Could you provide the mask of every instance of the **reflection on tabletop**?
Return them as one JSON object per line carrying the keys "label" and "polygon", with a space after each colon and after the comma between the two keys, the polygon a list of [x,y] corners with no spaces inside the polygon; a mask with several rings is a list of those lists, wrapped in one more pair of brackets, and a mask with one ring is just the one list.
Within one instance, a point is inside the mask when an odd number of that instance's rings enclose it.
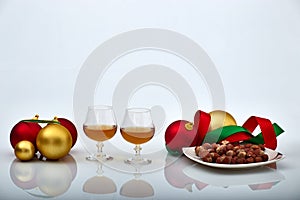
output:
{"label": "reflection on tabletop", "polygon": [[149,183],[145,180],[141,179],[142,173],[140,173],[141,168],[145,165],[141,164],[135,163],[130,163],[131,166],[135,169],[134,178],[131,180],[130,180],[123,184],[120,190],[120,195],[123,196],[133,198],[141,198],[150,197],[154,196],[154,190],[151,184]]}
{"label": "reflection on tabletop", "polygon": [[116,192],[117,191],[117,187],[114,181],[110,178],[103,175],[104,173],[104,171],[102,169],[102,164],[101,162],[97,162],[98,166],[97,172],[96,170],[97,175],[92,177],[85,181],[84,185],[83,186],[83,192],[89,193],[92,194],[112,194]]}
{"label": "reflection on tabletop", "polygon": [[222,187],[226,188],[237,185],[248,185],[251,190],[266,190],[270,189],[281,181],[285,179],[284,175],[279,172],[281,171],[277,169],[276,163],[271,165],[253,168],[245,169],[223,169],[213,168],[201,165],[190,160],[184,156],[178,157],[168,155],[166,158],[166,166],[164,169],[164,174],[166,179],[169,184],[176,188],[185,189],[192,193],[192,187],[194,184],[199,191],[210,185],[213,186]]}
{"label": "reflection on tabletop", "polygon": [[[104,198],[112,198],[116,197],[117,187],[113,179],[107,177],[105,172],[103,168],[104,163],[98,161],[94,161],[89,164],[97,164],[96,175],[90,178],[85,181],[82,188],[83,192],[91,194],[95,194],[100,196]],[[121,187],[119,193],[122,196],[132,198],[139,198],[150,197],[154,196],[154,190],[151,184],[141,178],[142,174],[138,170],[143,166],[128,164],[133,168],[135,172],[134,174],[134,178],[124,183]],[[116,171],[115,171],[115,173],[121,173]]]}
{"label": "reflection on tabletop", "polygon": [[154,196],[154,190],[151,184],[146,181],[141,179],[140,176],[142,175],[135,175],[135,177],[131,180],[130,180],[123,184],[120,190],[120,195],[123,196],[133,198],[139,198],[150,197]]}
{"label": "reflection on tabletop", "polygon": [[22,189],[32,196],[39,197],[54,197],[59,196],[65,193],[70,187],[72,182],[75,178],[77,174],[77,165],[75,159],[70,155],[68,155],[58,161],[45,161],[41,162],[37,160],[29,162],[22,162],[17,159],[13,160],[10,167],[10,177],[13,183],[18,187]]}

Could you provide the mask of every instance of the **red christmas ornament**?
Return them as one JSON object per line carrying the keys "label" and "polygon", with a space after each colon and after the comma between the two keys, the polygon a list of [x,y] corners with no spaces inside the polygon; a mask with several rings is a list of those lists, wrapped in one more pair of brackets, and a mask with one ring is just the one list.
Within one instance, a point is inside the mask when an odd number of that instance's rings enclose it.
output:
{"label": "red christmas ornament", "polygon": [[[197,111],[194,117],[194,123],[184,120],[179,120],[174,122],[170,124],[166,130],[165,135],[165,140],[167,149],[170,153],[174,155],[178,155],[182,153],[182,147],[186,147],[200,145],[199,142],[203,140],[203,138],[207,131],[209,126],[210,118],[209,114],[203,112],[199,110],[200,111]],[[199,126],[200,120],[201,118],[202,120],[201,124],[206,126]]]}
{"label": "red christmas ornament", "polygon": [[72,138],[72,147],[74,146],[77,140],[77,136],[78,136],[76,127],[75,126],[70,120],[63,118],[58,118],[57,120],[59,121],[61,125],[68,129],[68,130],[71,134]]}
{"label": "red christmas ornament", "polygon": [[[21,121],[15,125],[12,129],[10,135],[10,142],[12,147],[15,148],[16,144],[21,141],[25,140],[30,141],[36,148],[36,139],[38,134],[41,129],[41,127],[38,123],[34,122],[27,122]],[[38,116],[34,116],[36,117],[34,119],[38,120]]]}
{"label": "red christmas ornament", "polygon": [[198,129],[194,128],[193,123],[190,122],[185,120],[179,120],[170,124],[166,130],[165,135],[166,146],[169,152],[173,154],[178,154],[182,153],[182,147],[195,146],[196,138],[197,134],[197,130]]}

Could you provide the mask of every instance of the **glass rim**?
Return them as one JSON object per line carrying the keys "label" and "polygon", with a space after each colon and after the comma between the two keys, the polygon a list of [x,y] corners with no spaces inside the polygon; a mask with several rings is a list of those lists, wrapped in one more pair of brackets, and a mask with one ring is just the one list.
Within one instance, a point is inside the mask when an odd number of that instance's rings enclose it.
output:
{"label": "glass rim", "polygon": [[114,108],[110,105],[103,105],[105,104],[101,105],[100,104],[98,105],[92,105],[88,106],[88,109],[96,109],[107,110],[111,110]]}
{"label": "glass rim", "polygon": [[145,112],[149,112],[152,110],[148,108],[138,107],[130,107],[125,109],[127,110],[125,111],[139,112],[140,113]]}

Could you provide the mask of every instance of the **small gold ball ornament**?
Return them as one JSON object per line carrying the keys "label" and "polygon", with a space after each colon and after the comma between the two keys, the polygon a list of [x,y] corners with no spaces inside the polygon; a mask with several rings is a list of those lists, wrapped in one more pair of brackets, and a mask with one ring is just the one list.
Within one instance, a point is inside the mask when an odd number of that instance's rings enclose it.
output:
{"label": "small gold ball ornament", "polygon": [[55,123],[48,124],[48,125],[41,129],[39,133],[38,134],[36,142],[37,143],[37,147],[41,154],[47,158],[47,159],[54,160],[60,159],[68,154],[71,148],[72,144],[72,137],[69,131],[63,126],[59,124]]}
{"label": "small gold ball ornament", "polygon": [[216,110],[209,113],[211,117],[211,123],[210,121],[209,131],[210,131],[226,126],[233,125],[237,125],[236,121],[232,115],[225,111],[220,110]]}
{"label": "small gold ball ornament", "polygon": [[29,141],[25,140],[18,142],[15,147],[14,151],[15,155],[19,160],[24,161],[28,161],[32,159],[34,157],[35,153],[35,148],[33,144]]}

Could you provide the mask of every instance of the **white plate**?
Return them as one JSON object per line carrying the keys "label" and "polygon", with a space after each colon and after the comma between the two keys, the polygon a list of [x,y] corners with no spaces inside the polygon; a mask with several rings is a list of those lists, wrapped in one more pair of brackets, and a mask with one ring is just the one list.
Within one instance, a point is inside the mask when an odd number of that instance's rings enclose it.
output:
{"label": "white plate", "polygon": [[273,150],[267,148],[265,149],[265,153],[269,156],[269,160],[264,162],[253,163],[243,164],[226,164],[210,163],[202,161],[200,157],[196,156],[195,151],[195,147],[184,147],[182,149],[185,156],[194,161],[203,165],[204,165],[217,168],[228,168],[232,169],[249,168],[267,165],[281,160],[285,158],[286,157],[282,154]]}

